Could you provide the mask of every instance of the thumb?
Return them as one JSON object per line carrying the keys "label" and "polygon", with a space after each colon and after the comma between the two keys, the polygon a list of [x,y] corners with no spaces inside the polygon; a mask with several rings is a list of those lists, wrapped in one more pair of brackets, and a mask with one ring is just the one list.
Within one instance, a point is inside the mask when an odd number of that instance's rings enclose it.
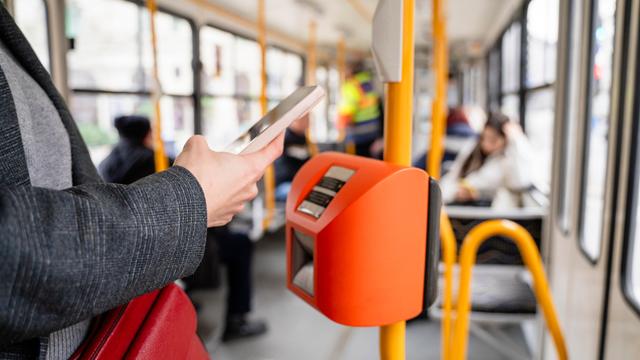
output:
{"label": "thumb", "polygon": [[284,133],[282,133],[277,137],[270,143],[262,149],[258,151],[245,155],[243,155],[244,158],[252,162],[257,166],[261,168],[265,168],[275,161],[275,160],[281,156],[283,151],[284,145]]}

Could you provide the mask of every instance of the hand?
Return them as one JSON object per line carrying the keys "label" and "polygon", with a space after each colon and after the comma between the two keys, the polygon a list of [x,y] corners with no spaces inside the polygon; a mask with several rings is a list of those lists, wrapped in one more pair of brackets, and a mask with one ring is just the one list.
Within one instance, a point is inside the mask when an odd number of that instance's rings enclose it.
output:
{"label": "hand", "polygon": [[503,126],[502,129],[508,139],[511,139],[515,137],[523,134],[523,132],[521,126],[517,123],[512,121],[508,121],[510,122],[506,122]]}
{"label": "hand", "polygon": [[192,173],[197,180],[203,190],[206,202],[208,227],[221,226],[229,223],[234,215],[242,211],[246,202],[256,197],[258,193],[257,184],[267,167],[281,155],[283,150],[284,135],[282,134],[262,150],[246,155],[236,155],[228,153],[211,151],[204,137],[199,135],[193,136],[187,141],[183,150],[177,157],[174,164],[183,167]]}
{"label": "hand", "polygon": [[456,201],[463,203],[469,201],[476,200],[475,194],[467,187],[465,186],[458,186],[458,188],[455,197]]}

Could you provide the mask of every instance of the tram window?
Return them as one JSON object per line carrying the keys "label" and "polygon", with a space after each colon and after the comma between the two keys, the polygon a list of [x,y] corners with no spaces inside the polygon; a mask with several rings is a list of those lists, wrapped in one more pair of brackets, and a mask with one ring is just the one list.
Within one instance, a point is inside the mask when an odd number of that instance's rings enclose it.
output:
{"label": "tram window", "polygon": [[275,48],[267,48],[267,93],[270,98],[282,99],[299,87],[302,76],[302,61],[300,57]]}
{"label": "tram window", "polygon": [[592,70],[589,89],[591,94],[586,115],[585,148],[584,152],[585,156],[582,177],[584,181],[582,192],[580,246],[590,260],[596,261],[600,253],[603,219],[608,146],[609,119],[614,41],[615,15],[615,1],[606,1],[600,0],[594,2],[593,8],[594,14],[593,18],[591,62]]}
{"label": "tram window", "polygon": [[[113,117],[124,114],[142,114],[153,118],[153,108],[148,94],[152,87],[152,54],[149,28],[150,18],[147,9],[136,3],[122,0],[69,0],[66,8],[67,36],[73,39],[73,46],[68,53],[69,81],[72,92],[70,97],[71,109],[78,122],[81,133],[88,145],[94,162],[99,163],[105,155],[104,151],[117,140],[113,123]],[[163,12],[158,12],[156,17],[159,75],[164,95],[161,99],[161,110],[163,125],[162,137],[169,155],[174,156],[194,131],[193,80],[192,59],[193,55],[192,28],[188,20]],[[118,26],[113,26],[113,18],[119,19]]]}
{"label": "tram window", "polygon": [[14,2],[14,16],[16,22],[34,50],[38,58],[45,68],[50,71],[50,57],[49,46],[47,12],[45,0],[21,0]]}
{"label": "tram window", "polygon": [[552,153],[553,139],[554,107],[554,93],[553,88],[548,87],[538,90],[528,92],[526,96],[525,113],[526,118],[525,129],[528,137],[532,146],[534,159],[533,164],[533,177],[532,182],[545,193],[549,192],[550,177]]}
{"label": "tram window", "polygon": [[558,17],[559,5],[558,0],[532,0],[529,4],[527,12],[527,70],[526,83],[527,87],[534,87],[552,83],[555,81],[556,73],[556,52],[558,33]]}
{"label": "tram window", "polygon": [[520,78],[520,58],[521,36],[521,24],[518,22],[514,22],[509,28],[503,36],[502,41],[502,93],[513,92],[519,90]]}
{"label": "tram window", "polygon": [[[201,102],[203,113],[203,133],[207,138],[210,146],[216,150],[223,150],[230,140],[236,137],[241,126],[246,122],[254,120],[261,116],[261,109],[259,99],[261,88],[261,78],[260,48],[258,42],[209,26],[205,26],[200,29],[200,48],[202,67],[203,96]],[[269,108],[274,106],[283,98],[299,86],[302,74],[302,60],[300,56],[280,49],[267,47],[267,99]]]}
{"label": "tram window", "polygon": [[237,137],[242,125],[251,121],[259,118],[261,114],[261,108],[259,102],[255,100],[222,96],[204,96],[202,99],[203,121],[203,132],[206,136],[210,147],[214,150],[223,150],[231,141]]}
{"label": "tram window", "polygon": [[216,29],[212,27],[203,27],[200,31],[200,53],[202,65],[203,89],[205,93],[211,94],[232,96],[235,92],[235,84],[233,63],[234,61],[234,50],[235,37],[233,34]]}
{"label": "tram window", "polygon": [[507,95],[502,98],[501,112],[508,116],[512,120],[519,121],[519,113],[520,101],[519,95],[516,94],[512,95]]}
{"label": "tram window", "polygon": [[[67,27],[71,29],[67,35],[74,39],[74,46],[68,53],[70,87],[78,89],[95,89],[113,91],[147,91],[152,89],[152,55],[149,30],[149,15],[147,9],[131,2],[119,0],[70,0],[68,12],[69,16]],[[159,75],[163,91],[173,95],[188,95],[193,92],[192,49],[192,30],[188,21],[166,13],[157,12],[156,25],[158,41]],[[119,19],[118,26],[113,26],[113,18]]]}
{"label": "tram window", "polygon": [[[120,0],[69,0],[67,7],[67,20],[68,36],[73,38],[74,47],[68,52],[69,84],[71,88],[77,88],[100,89],[112,91],[135,91],[144,90],[146,80],[142,56],[143,48],[149,40],[142,38],[141,27],[144,18],[137,4]],[[118,19],[118,26],[114,26],[113,19]]]}

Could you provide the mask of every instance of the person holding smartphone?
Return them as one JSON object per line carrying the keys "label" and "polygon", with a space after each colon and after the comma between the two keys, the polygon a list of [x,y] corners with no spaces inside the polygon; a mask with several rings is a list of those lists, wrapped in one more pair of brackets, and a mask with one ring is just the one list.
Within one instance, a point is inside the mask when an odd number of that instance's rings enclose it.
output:
{"label": "person holding smartphone", "polygon": [[4,6],[0,5],[0,172],[0,350],[0,358],[31,358],[64,359],[70,357],[85,338],[92,318],[134,298],[192,273],[198,265],[204,250],[207,228],[227,224],[258,191],[256,184],[266,168],[283,153],[282,135],[261,150],[247,155],[212,152],[203,136],[192,136],[169,170],[148,176],[129,185],[108,184],[102,181],[65,103],[25,38]]}

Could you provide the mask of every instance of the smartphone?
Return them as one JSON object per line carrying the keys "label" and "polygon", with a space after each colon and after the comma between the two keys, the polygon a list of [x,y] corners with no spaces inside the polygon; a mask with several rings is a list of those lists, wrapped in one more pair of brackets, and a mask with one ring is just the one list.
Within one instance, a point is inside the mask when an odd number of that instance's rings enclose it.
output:
{"label": "smartphone", "polygon": [[304,116],[312,110],[325,96],[325,92],[321,86],[305,86],[297,89],[260,119],[253,123],[247,125],[238,138],[225,148],[225,151],[237,154],[246,154],[258,151],[270,143],[290,125],[294,121]]}

